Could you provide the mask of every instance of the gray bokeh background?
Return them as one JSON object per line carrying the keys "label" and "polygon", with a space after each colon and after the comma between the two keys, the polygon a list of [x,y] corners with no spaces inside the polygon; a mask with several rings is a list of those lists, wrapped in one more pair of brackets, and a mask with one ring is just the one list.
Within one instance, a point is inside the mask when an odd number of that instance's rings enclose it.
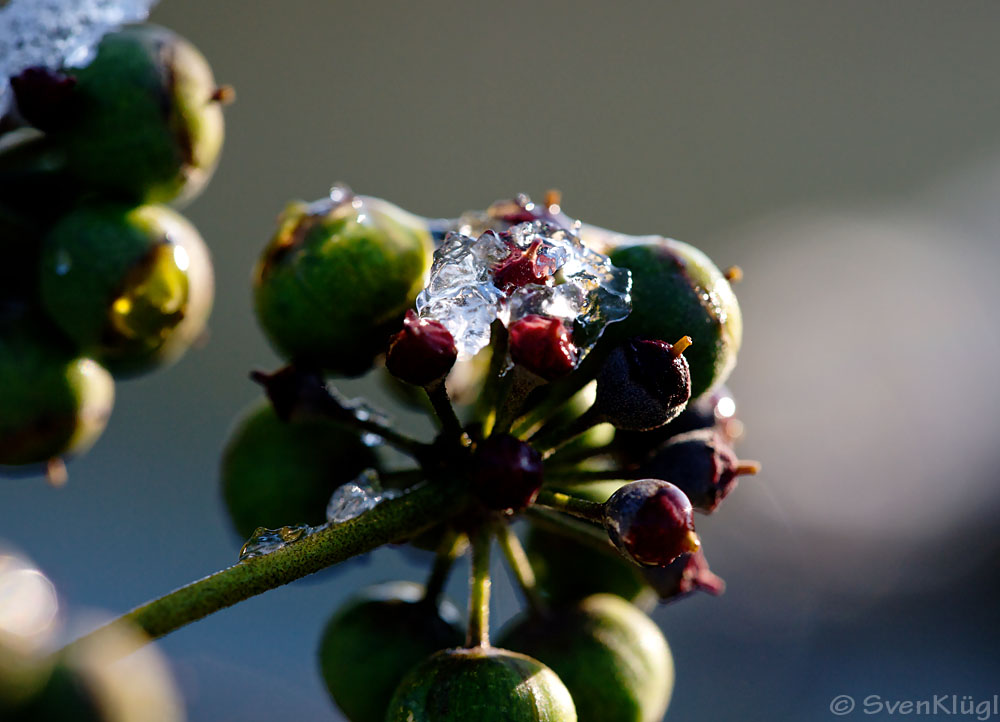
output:
{"label": "gray bokeh background", "polygon": [[[233,416],[257,397],[246,371],[277,364],[250,313],[249,270],[287,199],[320,197],[336,179],[427,216],[452,215],[522,190],[536,195],[558,186],[569,214],[626,232],[667,234],[698,244],[721,265],[741,264],[747,277],[738,288],[746,323],[745,347],[732,382],[748,432],[740,452],[765,464],[712,518],[698,520],[713,568],[730,583],[726,596],[693,598],[654,613],[674,647],[679,680],[668,718],[678,720],[821,720],[835,695],[868,696],[897,702],[953,693],[987,699],[1000,692],[998,423],[1000,332],[995,302],[1000,256],[1000,3],[985,1],[784,0],[635,3],[351,3],[164,0],[152,18],[188,36],[211,60],[218,79],[237,86],[222,164],[205,194],[186,210],[213,249],[219,286],[210,342],[167,371],[120,385],[116,413],[96,449],[70,466],[71,484],[56,492],[33,480],[4,481],[0,494],[0,536],[30,555],[58,586],[73,618],[92,608],[115,613],[233,562],[239,545],[226,524],[217,487],[217,458]],[[424,574],[397,551],[387,550],[311,581],[274,591],[176,633],[160,644],[176,671],[191,720],[291,718],[339,719],[323,692],[313,659],[319,629],[337,602],[363,581]],[[515,612],[518,598],[501,580],[494,609],[501,619]],[[465,599],[459,573],[451,589]]]}

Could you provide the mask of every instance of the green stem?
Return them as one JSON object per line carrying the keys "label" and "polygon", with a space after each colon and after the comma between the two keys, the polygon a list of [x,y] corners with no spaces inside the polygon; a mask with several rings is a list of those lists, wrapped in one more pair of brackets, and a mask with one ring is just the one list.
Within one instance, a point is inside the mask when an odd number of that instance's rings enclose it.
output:
{"label": "green stem", "polygon": [[412,537],[459,511],[466,500],[453,484],[428,484],[398,498],[385,501],[356,518],[321,530],[273,552],[243,561],[140,606],[74,643],[99,637],[109,629],[127,623],[135,624],[152,639],[161,637],[179,628],[232,605],[383,545]]}
{"label": "green stem", "polygon": [[431,573],[425,586],[424,599],[436,604],[440,598],[452,567],[458,556],[464,551],[465,543],[464,536],[449,529],[438,549]]}
{"label": "green stem", "polygon": [[490,569],[491,530],[489,524],[484,523],[469,537],[472,544],[472,560],[470,578],[469,616],[466,643],[466,647],[489,647],[489,609],[491,584]]}
{"label": "green stem", "polygon": [[501,548],[514,575],[533,612],[539,615],[544,615],[547,611],[546,605],[538,590],[535,575],[527,555],[520,541],[508,524],[500,524],[497,535]]}
{"label": "green stem", "polygon": [[569,514],[599,524],[603,524],[604,504],[575,497],[564,493],[542,488],[534,504],[544,507]]}
{"label": "green stem", "polygon": [[583,461],[587,461],[596,457],[612,454],[616,451],[616,447],[613,441],[606,445],[598,447],[582,447],[563,449],[553,452],[546,460],[546,465],[555,468],[569,467]]}

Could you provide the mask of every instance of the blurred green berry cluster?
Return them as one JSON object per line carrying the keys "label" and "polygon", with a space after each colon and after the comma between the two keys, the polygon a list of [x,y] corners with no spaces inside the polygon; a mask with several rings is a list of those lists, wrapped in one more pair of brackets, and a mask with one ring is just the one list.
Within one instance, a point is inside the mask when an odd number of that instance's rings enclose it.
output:
{"label": "blurred green berry cluster", "polygon": [[0,473],[46,464],[54,481],[63,474],[60,460],[86,450],[104,430],[114,402],[114,380],[145,373],[179,358],[204,331],[213,301],[213,272],[207,248],[195,227],[173,208],[194,198],[209,181],[223,144],[222,105],[232,97],[232,90],[216,85],[209,65],[194,47],[171,30],[151,25],[132,25],[102,36],[93,59],[83,67],[61,68],[28,67],[9,80],[14,101],[0,123],[0,417]]}

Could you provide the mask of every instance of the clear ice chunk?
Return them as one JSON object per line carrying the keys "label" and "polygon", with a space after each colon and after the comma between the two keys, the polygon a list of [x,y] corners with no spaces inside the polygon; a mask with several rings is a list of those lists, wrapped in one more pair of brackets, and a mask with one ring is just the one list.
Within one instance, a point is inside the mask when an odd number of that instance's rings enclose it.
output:
{"label": "clear ice chunk", "polygon": [[263,527],[258,527],[250,538],[240,550],[239,561],[260,557],[278,550],[313,533],[314,529],[305,523],[300,525],[286,526],[276,529],[267,529]]}
{"label": "clear ice chunk", "polygon": [[335,490],[330,499],[326,511],[327,520],[329,524],[338,524],[351,520],[372,509],[383,500],[378,474],[374,469],[367,469],[352,481],[342,485]]}
{"label": "clear ice chunk", "polygon": [[[417,310],[421,317],[440,321],[456,340],[460,360],[468,359],[489,343],[491,323],[498,318],[506,325],[533,314],[559,318],[572,327],[574,342],[582,352],[581,357],[594,345],[607,325],[624,319],[631,310],[631,272],[614,267],[608,257],[584,245],[578,234],[579,224],[567,229],[536,220],[510,226],[499,234],[493,229],[485,229],[476,238],[461,232],[449,233],[435,253],[429,283],[417,298]],[[534,253],[533,268],[544,283],[529,283],[506,293],[494,284],[494,274],[512,252]],[[463,224],[462,230],[474,228],[474,223]]]}
{"label": "clear ice chunk", "polygon": [[42,66],[52,69],[84,66],[92,60],[98,43],[105,34],[126,24],[144,21],[156,0],[10,0],[0,10],[0,114],[5,113],[10,101],[9,78],[29,67]]}

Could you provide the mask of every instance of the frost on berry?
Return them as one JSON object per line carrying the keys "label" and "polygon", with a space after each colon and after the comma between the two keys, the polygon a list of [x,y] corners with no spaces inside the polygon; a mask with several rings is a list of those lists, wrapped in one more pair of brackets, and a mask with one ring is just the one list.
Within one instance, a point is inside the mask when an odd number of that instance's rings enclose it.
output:
{"label": "frost on berry", "polygon": [[[567,228],[542,220],[530,220],[512,225],[501,223],[502,229],[484,228],[476,237],[460,232],[450,232],[435,253],[429,282],[417,299],[417,309],[421,318],[439,321],[456,340],[460,360],[470,358],[489,343],[491,323],[498,318],[508,327],[527,316],[538,315],[561,320],[569,327],[582,356],[594,345],[607,325],[625,318],[631,310],[631,273],[627,270],[614,267],[607,257],[584,246],[573,227]],[[472,233],[471,226],[461,228]]]}
{"label": "frost on berry", "polygon": [[0,11],[0,114],[4,113],[10,100],[8,79],[19,74],[26,68],[39,67],[53,69],[84,66],[92,60],[98,43],[105,34],[126,24],[144,21],[156,0],[10,0]]}

